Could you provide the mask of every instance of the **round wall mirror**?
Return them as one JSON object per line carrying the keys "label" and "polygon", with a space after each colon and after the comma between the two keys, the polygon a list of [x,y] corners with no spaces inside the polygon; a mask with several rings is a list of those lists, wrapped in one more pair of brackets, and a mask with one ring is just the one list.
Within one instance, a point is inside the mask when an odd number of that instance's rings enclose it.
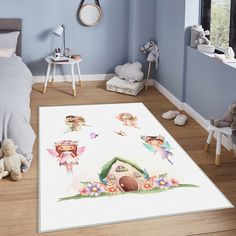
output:
{"label": "round wall mirror", "polygon": [[88,26],[92,26],[96,25],[101,21],[102,17],[102,11],[100,7],[96,5],[92,4],[84,4],[81,8],[79,14],[80,21],[85,25]]}

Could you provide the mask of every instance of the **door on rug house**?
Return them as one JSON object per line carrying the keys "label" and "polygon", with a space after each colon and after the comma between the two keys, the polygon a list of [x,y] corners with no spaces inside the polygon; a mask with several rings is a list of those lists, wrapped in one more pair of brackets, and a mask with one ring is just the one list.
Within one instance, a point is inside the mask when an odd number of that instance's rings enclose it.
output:
{"label": "door on rug house", "polygon": [[124,176],[119,179],[119,183],[122,189],[126,192],[133,191],[137,191],[138,189],[138,185],[137,181],[133,178],[129,176]]}

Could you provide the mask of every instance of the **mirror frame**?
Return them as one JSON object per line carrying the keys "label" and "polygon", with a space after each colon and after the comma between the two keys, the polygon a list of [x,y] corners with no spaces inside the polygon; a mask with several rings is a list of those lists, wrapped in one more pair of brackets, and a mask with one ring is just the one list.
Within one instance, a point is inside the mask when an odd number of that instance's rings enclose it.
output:
{"label": "mirror frame", "polygon": [[[97,25],[101,21],[103,17],[103,13],[100,7],[94,4],[84,4],[81,8],[79,12],[79,18],[82,23],[86,26],[93,26]],[[95,7],[98,11],[100,16],[99,17],[94,23],[90,24],[86,23],[82,18],[81,14],[82,10],[86,7],[87,7],[90,6]]]}

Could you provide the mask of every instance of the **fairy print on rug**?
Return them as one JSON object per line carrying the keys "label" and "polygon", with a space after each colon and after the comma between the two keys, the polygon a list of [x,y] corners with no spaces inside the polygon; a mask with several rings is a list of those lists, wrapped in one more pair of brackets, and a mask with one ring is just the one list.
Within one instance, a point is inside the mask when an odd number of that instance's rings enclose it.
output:
{"label": "fairy print on rug", "polygon": [[130,113],[127,112],[121,113],[117,116],[115,117],[122,122],[124,126],[127,126],[136,128],[140,129],[139,128],[137,125],[137,117],[134,115]]}
{"label": "fairy print on rug", "polygon": [[65,166],[66,169],[68,173],[72,173],[73,171],[73,166],[78,164],[79,157],[83,154],[85,150],[85,146],[79,147],[77,141],[65,140],[63,141],[62,141],[55,143],[55,149],[47,149],[47,150],[51,156],[56,157],[58,162],[59,162],[59,166]]}
{"label": "fairy print on rug", "polygon": [[90,126],[86,124],[86,121],[84,117],[80,116],[79,116],[70,115],[66,116],[65,120],[65,124],[66,124],[68,128],[65,132],[65,133],[70,132],[79,131],[81,130],[83,126],[90,127]]}
{"label": "fairy print on rug", "polygon": [[170,159],[173,155],[174,154],[170,151],[171,147],[168,141],[165,141],[165,138],[160,135],[158,136],[143,136],[140,138],[146,142],[142,144],[144,145],[144,147],[148,149],[148,150],[152,152],[156,155],[159,154],[162,158],[163,160],[167,160],[172,166],[173,164],[173,163]]}
{"label": "fairy print on rug", "polygon": [[[39,108],[39,179],[39,231],[44,232],[90,226],[156,217],[169,216],[179,214],[213,210],[233,207],[231,204],[170,134],[142,103],[126,103],[124,104],[107,104],[68,106],[44,107]],[[89,214],[91,212],[90,217],[82,217]]]}
{"label": "fairy print on rug", "polygon": [[172,190],[178,188],[196,188],[200,186],[192,184],[181,183],[180,181],[173,177],[169,177],[169,173],[159,174],[156,172],[154,176],[150,176],[146,169],[143,169],[133,162],[123,158],[119,157],[115,157],[110,161],[109,161],[102,167],[97,180],[90,180],[83,182],[77,182],[78,187],[76,195],[65,197],[60,199],[60,201],[71,200],[75,200],[87,198],[92,198],[109,196],[113,196],[119,194],[124,194],[132,192],[134,194],[147,194],[160,193],[165,191]]}

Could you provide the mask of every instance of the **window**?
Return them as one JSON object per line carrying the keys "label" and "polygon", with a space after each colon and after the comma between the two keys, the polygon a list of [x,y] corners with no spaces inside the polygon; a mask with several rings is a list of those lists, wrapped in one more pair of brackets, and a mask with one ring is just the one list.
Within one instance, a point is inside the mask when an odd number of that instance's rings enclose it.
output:
{"label": "window", "polygon": [[204,30],[210,30],[210,38],[212,45],[216,46],[216,48],[222,51],[228,47],[231,46],[236,53],[236,0],[202,0],[202,19],[201,19]]}

